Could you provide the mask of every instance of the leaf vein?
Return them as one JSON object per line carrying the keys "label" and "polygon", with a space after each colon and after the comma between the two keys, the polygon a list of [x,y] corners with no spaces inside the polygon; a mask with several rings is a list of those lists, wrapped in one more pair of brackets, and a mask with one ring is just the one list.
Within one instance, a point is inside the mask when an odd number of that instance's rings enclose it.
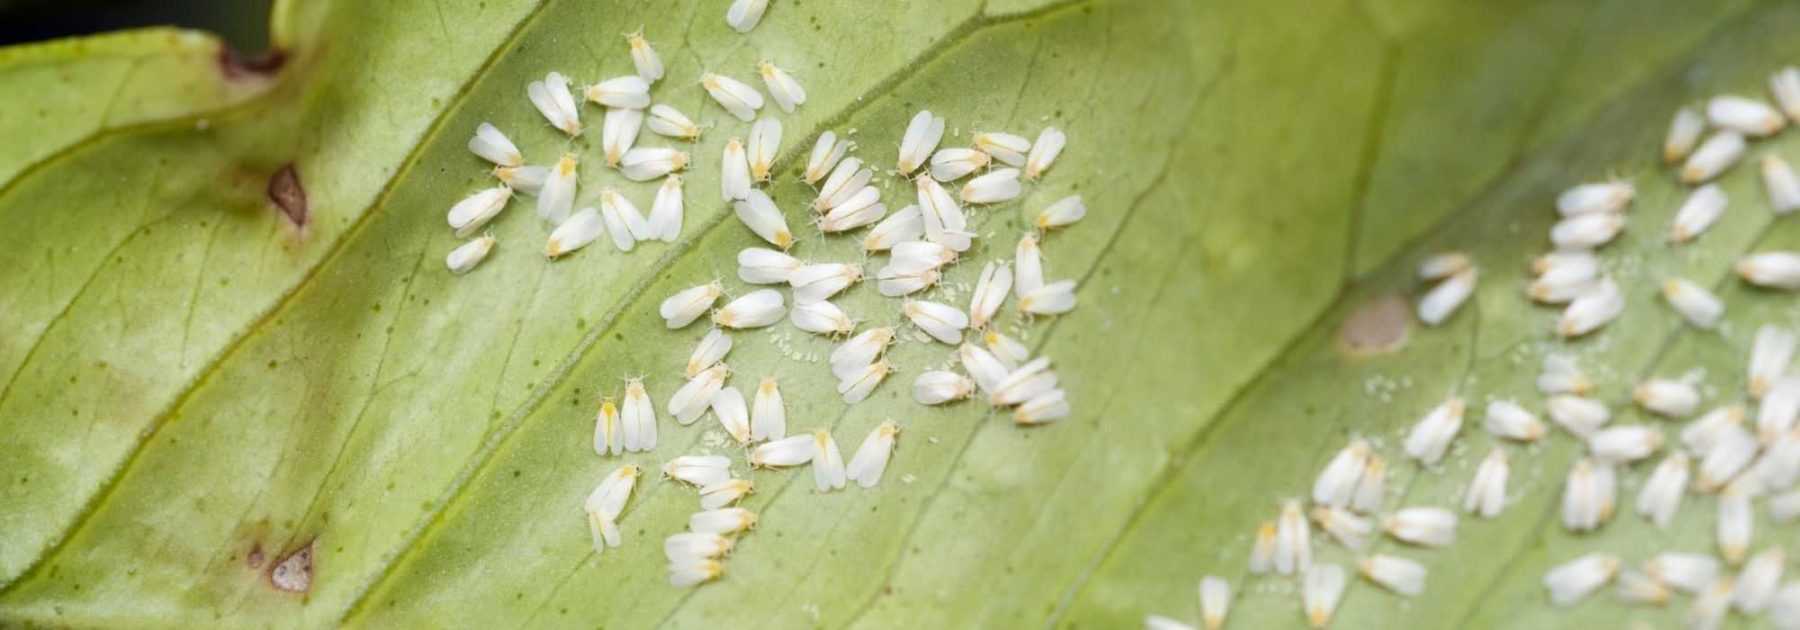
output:
{"label": "leaf vein", "polygon": [[[193,395],[203,387],[250,338],[267,326],[319,277],[322,270],[341,257],[347,243],[354,241],[374,217],[385,210],[397,184],[420,160],[424,149],[443,129],[452,111],[467,98],[473,85],[523,31],[523,26],[540,13],[545,5],[541,3],[509,36],[504,45],[497,47],[482,64],[481,69],[461,85],[450,101],[452,105],[440,112],[383,187],[373,203],[334,241],[329,249],[297,282],[282,293],[273,304],[228,342],[214,359],[183,387],[172,402],[152,420],[126,458],[91,496],[73,521],[60,530],[63,535],[36,558],[12,581],[0,584],[0,597],[35,577],[49,558],[58,555],[110,498],[128,472],[136,465],[144,450]],[[176,126],[205,114],[196,115],[117,129],[90,139],[147,129]],[[251,105],[261,105],[261,99],[254,99],[239,106],[218,111],[249,111]],[[0,187],[0,198],[11,192],[16,179]],[[57,155],[66,156],[74,150],[73,146]]]}
{"label": "leaf vein", "polygon": [[[406,558],[416,552],[421,541],[443,522],[452,505],[463,500],[466,485],[493,464],[493,457],[512,437],[555,387],[561,383],[601,337],[617,326],[619,314],[646,298],[645,293],[656,278],[650,275],[636,283],[621,301],[539,386],[532,396],[512,415],[512,419],[479,449],[472,465],[459,474],[428,519],[408,535],[389,563],[359,592],[339,623],[355,618],[367,606],[370,595],[379,590]],[[932,62],[971,37],[993,27],[1034,18],[1088,3],[1092,0],[1067,0],[1022,13],[986,18],[977,13],[955,27],[939,42],[869,89],[870,94],[884,92],[912,77]],[[683,241],[680,247],[671,248],[657,263],[655,268],[668,268],[678,259],[692,251],[692,246],[726,222],[732,213],[723,212],[709,219],[694,236]],[[862,99],[818,124],[819,129],[834,127],[872,106],[879,99]],[[810,149],[810,142],[801,142],[788,149],[777,161],[777,172]]]}

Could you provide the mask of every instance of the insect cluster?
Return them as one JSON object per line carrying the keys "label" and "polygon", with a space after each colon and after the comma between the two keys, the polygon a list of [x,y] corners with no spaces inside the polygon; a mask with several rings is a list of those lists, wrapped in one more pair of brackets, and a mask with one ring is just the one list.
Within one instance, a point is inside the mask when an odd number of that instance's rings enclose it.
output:
{"label": "insect cluster", "polygon": [[[1793,330],[1768,324],[1757,329],[1748,359],[1747,403],[1723,405],[1702,413],[1702,377],[1697,371],[1681,378],[1651,378],[1635,385],[1631,400],[1650,417],[1689,421],[1669,438],[1654,424],[1614,424],[1612,408],[1594,395],[1596,383],[1570,354],[1546,355],[1536,382],[1550,423],[1586,448],[1562,480],[1558,519],[1565,530],[1578,534],[1599,530],[1617,515],[1622,478],[1636,468],[1648,469],[1637,489],[1633,511],[1657,528],[1668,527],[1690,495],[1716,495],[1713,553],[1653,549],[1635,567],[1613,553],[1593,552],[1565,560],[1541,578],[1550,603],[1573,606],[1611,583],[1624,603],[1661,606],[1680,594],[1692,596],[1685,618],[1689,628],[1718,628],[1731,612],[1765,617],[1777,627],[1800,628],[1800,579],[1782,583],[1787,555],[1779,543],[1752,553],[1758,501],[1776,524],[1800,520],[1800,376],[1792,370],[1798,339]],[[1361,556],[1355,568],[1364,579],[1402,597],[1423,593],[1429,571],[1414,559],[1363,551],[1381,533],[1410,546],[1432,548],[1454,544],[1458,515],[1448,507],[1418,506],[1387,510],[1387,462],[1369,439],[1356,436],[1327,462],[1312,486],[1309,510],[1300,499],[1284,499],[1277,517],[1259,524],[1249,556],[1249,573],[1297,577],[1302,611],[1314,627],[1327,627],[1350,581],[1343,566],[1312,561],[1315,533]],[[1624,231],[1637,189],[1627,180],[1578,184],[1555,197],[1559,219],[1548,233],[1553,250],[1532,260],[1524,297],[1536,303],[1562,307],[1552,333],[1565,342],[1599,331],[1622,314],[1628,302],[1598,251]],[[1784,68],[1769,79],[1774,106],[1755,98],[1725,94],[1708,99],[1703,112],[1683,107],[1671,122],[1662,153],[1680,183],[1692,187],[1666,230],[1671,248],[1697,240],[1723,217],[1730,200],[1714,181],[1740,161],[1754,139],[1771,137],[1800,119],[1800,69]],[[1417,317],[1429,327],[1447,322],[1475,292],[1479,270],[1467,253],[1448,252],[1427,256],[1417,267],[1417,276],[1429,285],[1417,303]],[[1463,428],[1466,404],[1454,395],[1428,411],[1403,437],[1402,454],[1424,468],[1436,467]],[[1478,463],[1461,497],[1461,511],[1477,518],[1494,518],[1507,508],[1510,468],[1508,446],[1500,444]],[[1550,439],[1550,426],[1516,400],[1489,399],[1481,427],[1502,442],[1523,445]],[[1662,282],[1662,298],[1688,326],[1716,329],[1725,317],[1724,304],[1712,291],[1688,279],[1673,277]],[[1800,252],[1768,251],[1743,256],[1733,268],[1743,281],[1766,289],[1800,290]],[[1779,217],[1800,208],[1800,178],[1783,158],[1771,153],[1760,158],[1760,176],[1770,210]],[[1220,576],[1206,576],[1199,585],[1199,603],[1205,628],[1223,627],[1232,597],[1230,583]],[[1192,627],[1171,617],[1149,615],[1145,627],[1166,630]]]}
{"label": "insect cluster", "polygon": [[[802,374],[764,375],[749,395],[729,382],[734,371],[724,362],[742,332],[787,323],[805,333],[841,339],[829,356],[829,370],[844,404],[861,403],[895,370],[886,350],[902,340],[951,345],[962,369],[926,369],[913,380],[913,399],[923,405],[950,404],[981,392],[992,406],[1008,409],[1018,425],[1050,424],[1071,411],[1050,360],[998,329],[1002,308],[1011,297],[1021,317],[1058,316],[1076,307],[1075,280],[1047,278],[1040,242],[1047,232],[1079,222],[1087,212],[1081,197],[1072,195],[1042,208],[1007,260],[986,261],[965,308],[923,297],[980,237],[972,228],[968,210],[1016,200],[1051,168],[1067,141],[1062,131],[1048,126],[1033,139],[998,131],[974,133],[969,147],[941,148],[946,120],[926,110],[909,119],[890,176],[911,180],[914,203],[890,213],[874,180],[881,170],[853,154],[859,147],[844,134],[823,130],[812,146],[800,178],[818,192],[805,211],[823,239],[868,228],[861,238],[865,260],[809,262],[791,254],[799,243],[786,212],[766,190],[776,172],[785,130],[767,103],[790,115],[807,101],[806,91],[790,73],[765,60],[757,65],[768,98],[754,86],[716,72],[702,74],[699,85],[730,116],[750,125],[746,136],[729,138],[720,157],[720,196],[743,226],[767,244],[737,253],[737,279],[750,287],[735,296],[717,279],[678,291],[661,302],[657,311],[669,330],[685,329],[705,317],[711,325],[684,366],[685,381],[661,410],[688,427],[710,412],[752,468],[810,467],[818,492],[879,484],[902,429],[890,420],[871,430],[847,463],[828,428],[790,434],[780,382]],[[469,142],[470,151],[492,163],[499,185],[476,192],[452,207],[447,220],[459,238],[477,233],[518,195],[533,196],[537,216],[550,228],[544,252],[551,259],[567,256],[606,236],[618,250],[629,252],[641,241],[680,239],[686,202],[681,172],[695,166],[687,151],[638,145],[641,128],[670,140],[694,141],[703,129],[680,110],[652,100],[651,88],[664,76],[660,57],[640,32],[625,36],[637,74],[606,79],[578,90],[584,101],[604,108],[601,141],[605,164],[633,182],[661,181],[647,216],[620,189],[601,189],[597,207],[576,207],[580,157],[567,152],[551,165],[527,165],[519,149],[495,126],[483,122]],[[694,586],[724,574],[723,559],[759,516],[734,504],[754,490],[752,481],[733,477],[731,457],[707,454],[677,456],[662,467],[663,476],[697,489],[702,511],[692,514],[687,529],[664,540],[670,580],[675,586]],[[601,401],[592,446],[602,457],[653,451],[658,443],[659,411],[641,377],[627,380],[622,396]],[[630,463],[608,474],[582,504],[597,553],[624,544],[618,523],[643,469]],[[896,325],[866,327],[831,300],[864,280],[866,257],[885,254],[888,262],[873,275],[878,293],[894,301],[910,332]],[[526,87],[530,102],[550,125],[572,138],[582,135],[581,108],[566,76],[552,72]],[[453,274],[473,271],[496,245],[492,235],[472,239],[450,253],[445,263]],[[732,29],[748,33],[764,15],[767,1],[737,0],[726,13]]]}

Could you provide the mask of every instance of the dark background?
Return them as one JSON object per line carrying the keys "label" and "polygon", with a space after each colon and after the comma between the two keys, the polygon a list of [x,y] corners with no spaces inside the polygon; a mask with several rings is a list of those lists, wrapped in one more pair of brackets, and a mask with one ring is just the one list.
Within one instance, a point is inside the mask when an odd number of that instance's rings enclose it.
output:
{"label": "dark background", "polygon": [[268,41],[267,29],[269,10],[274,0],[0,0],[0,46],[146,26],[177,26],[215,32],[240,51],[253,54],[266,50]]}

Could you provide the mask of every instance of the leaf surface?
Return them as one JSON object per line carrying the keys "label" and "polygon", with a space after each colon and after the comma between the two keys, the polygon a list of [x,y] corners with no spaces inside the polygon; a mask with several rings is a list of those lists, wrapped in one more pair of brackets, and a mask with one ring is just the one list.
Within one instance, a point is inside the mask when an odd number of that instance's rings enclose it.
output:
{"label": "leaf surface", "polygon": [[[1711,283],[1771,225],[1749,168],[1727,177],[1733,214],[1698,244],[1670,253],[1659,236],[1679,194],[1651,159],[1675,106],[1721,89],[1753,92],[1787,51],[1793,8],[1735,3],[1520,2],[1488,7],[1405,2],[778,2],[748,36],[727,29],[721,3],[443,2],[434,3],[280,3],[276,20],[289,59],[265,85],[234,88],[198,55],[140,63],[179,66],[215,92],[179,90],[90,50],[61,59],[0,51],[0,87],[50,86],[42,98],[0,104],[0,131],[20,124],[10,110],[65,100],[91,106],[19,128],[32,149],[0,160],[0,326],[0,471],[0,619],[49,625],[797,627],[1135,626],[1147,611],[1195,617],[1193,586],[1203,573],[1227,574],[1245,593],[1233,623],[1297,623],[1296,599],[1273,580],[1253,591],[1239,579],[1249,530],[1306,482],[1348,432],[1392,435],[1448,391],[1525,397],[1553,315],[1518,299],[1524,257],[1541,250],[1554,190],[1615,171],[1636,175],[1641,194],[1628,237],[1610,250],[1634,307],[1602,335],[1576,344],[1619,399],[1637,376],[1705,365],[1719,392],[1738,391],[1739,356],[1756,321],[1789,317],[1781,297],[1731,290],[1732,324],[1719,336],[1683,334],[1652,289],[1667,272]],[[993,128],[1031,136],[1048,124],[1068,131],[1069,149],[1022,201],[973,212],[981,237],[932,298],[963,305],[983,260],[1005,258],[1037,209],[1077,192],[1093,211],[1083,222],[1044,240],[1050,276],[1080,280],[1082,305],[1067,316],[1003,324],[1056,363],[1077,414],[1057,425],[1024,430],[977,401],[926,409],[909,400],[912,377],[951,361],[951,348],[906,337],[889,354],[900,370],[858,406],[840,402],[823,359],[831,343],[780,326],[737,334],[732,384],[749,392],[765,374],[780,377],[792,430],[829,427],[847,455],[883,419],[901,424],[900,447],[879,488],[816,494],[807,471],[748,471],[708,418],[684,429],[665,418],[655,453],[600,459],[590,448],[595,403],[639,374],[662,409],[703,326],[668,331],[654,310],[666,295],[718,277],[735,293],[735,253],[758,242],[718,200],[717,159],[727,138],[748,134],[696,85],[704,70],[754,80],[759,58],[792,70],[811,97],[785,124],[775,195],[811,261],[859,260],[860,238],[823,238],[805,224],[804,156],[821,130],[853,133],[862,159],[886,168],[909,116],[925,107],[949,120],[946,147]],[[550,263],[529,201],[516,201],[491,227],[500,246],[474,273],[452,277],[440,261],[456,244],[442,212],[492,179],[463,145],[482,120],[505,129],[533,164],[580,153],[582,201],[614,186],[647,208],[655,189],[600,168],[598,108],[583,107],[588,135],[571,141],[549,127],[524,98],[524,84],[557,69],[581,84],[632,72],[621,35],[642,26],[670,70],[652,93],[707,126],[687,178],[688,221],[680,242],[619,253],[604,242]],[[1565,439],[1515,461],[1519,500],[1501,520],[1465,525],[1463,546],[1421,556],[1434,570],[1429,596],[1409,603],[1355,584],[1343,622],[1556,623],[1535,585],[1544,565],[1594,541],[1566,537],[1545,519],[1573,445]],[[676,454],[727,452],[759,488],[744,505],[762,514],[717,583],[686,591],[667,586],[659,542],[697,508],[692,490],[647,475],[622,517],[626,546],[595,556],[579,507],[600,476],[627,461],[654,471]],[[1331,343],[1343,315],[1376,295],[1415,290],[1407,273],[1420,255],[1450,246],[1474,251],[1487,271],[1478,299],[1442,329],[1418,330],[1399,354],[1346,360]],[[1474,431],[1444,471],[1405,476],[1406,500],[1448,502],[1487,443]],[[1692,509],[1670,533],[1618,522],[1601,540],[1621,548],[1707,533],[1710,510]],[[291,164],[307,194],[304,226],[268,202],[268,178]],[[865,281],[839,303],[866,323],[900,323],[898,306]],[[270,566],[311,548],[313,581],[304,596],[271,588]],[[876,179],[890,208],[911,203],[910,184],[887,172]],[[1617,606],[1595,603],[1576,613],[1611,620]]]}

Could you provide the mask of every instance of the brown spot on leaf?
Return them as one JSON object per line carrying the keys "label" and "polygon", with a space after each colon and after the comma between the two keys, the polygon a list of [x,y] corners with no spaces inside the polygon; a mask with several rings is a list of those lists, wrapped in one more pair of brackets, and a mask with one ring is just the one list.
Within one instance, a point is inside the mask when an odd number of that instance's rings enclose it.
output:
{"label": "brown spot on leaf", "polygon": [[253,56],[246,55],[229,45],[222,45],[220,51],[218,61],[221,72],[227,80],[244,80],[269,78],[278,73],[285,63],[287,56],[284,50],[271,49]]}
{"label": "brown spot on leaf", "polygon": [[270,571],[269,580],[273,587],[282,591],[297,593],[309,592],[313,577],[313,557],[315,541],[309,541],[302,546],[283,557]]}
{"label": "brown spot on leaf", "polygon": [[246,563],[249,568],[254,569],[260,569],[266,560],[265,553],[260,542],[252,543],[252,545],[246,556]]}
{"label": "brown spot on leaf", "polygon": [[1412,320],[1409,304],[1404,298],[1396,294],[1386,294],[1372,299],[1360,305],[1347,316],[1341,325],[1337,337],[1337,346],[1340,352],[1352,356],[1367,356],[1391,353],[1403,347],[1407,339]]}
{"label": "brown spot on leaf", "polygon": [[269,199],[289,220],[296,227],[305,227],[308,219],[308,205],[305,191],[295,166],[290,162],[274,173],[269,180],[266,193]]}

